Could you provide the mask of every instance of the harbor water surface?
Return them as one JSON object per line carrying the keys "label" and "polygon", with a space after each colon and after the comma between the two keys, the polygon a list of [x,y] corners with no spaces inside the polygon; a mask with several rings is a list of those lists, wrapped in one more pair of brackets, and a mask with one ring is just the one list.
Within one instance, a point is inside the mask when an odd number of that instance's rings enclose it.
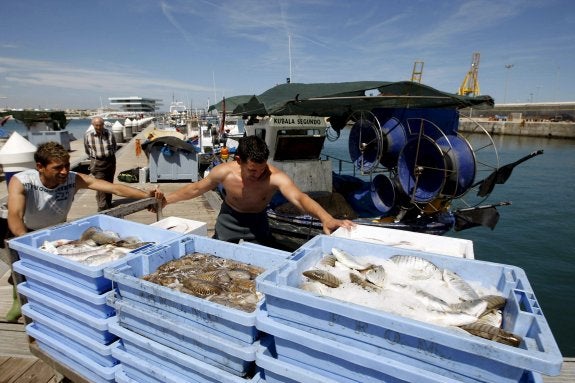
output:
{"label": "harbor water surface", "polygon": [[[516,167],[505,184],[497,185],[485,204],[507,201],[512,205],[499,207],[500,219],[494,230],[483,227],[478,227],[459,232],[449,232],[448,236],[473,240],[476,259],[486,261],[512,265],[522,268],[526,273],[538,301],[564,357],[575,357],[575,334],[572,325],[575,315],[575,300],[571,294],[575,287],[575,253],[573,249],[575,224],[575,140],[536,138],[508,136],[494,136],[494,140],[499,154],[500,165],[510,163],[534,151],[542,149],[544,153]],[[334,142],[326,141],[323,153],[342,159],[349,159],[347,137],[350,129],[344,129],[340,138]],[[89,120],[70,120],[67,129],[78,139],[82,139],[82,135],[89,125]],[[24,125],[11,121],[1,128],[8,132],[16,130],[21,134],[27,133]]]}

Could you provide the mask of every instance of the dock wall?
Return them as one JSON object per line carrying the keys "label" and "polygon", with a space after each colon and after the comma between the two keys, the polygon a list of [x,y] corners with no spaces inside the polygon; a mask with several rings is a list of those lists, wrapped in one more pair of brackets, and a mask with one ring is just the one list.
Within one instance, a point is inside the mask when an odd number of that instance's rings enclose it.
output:
{"label": "dock wall", "polygon": [[477,124],[481,125],[486,131],[492,135],[511,135],[518,136],[539,137],[569,139],[575,139],[575,123],[571,122],[543,122],[527,121],[523,120],[519,121],[502,121],[476,120],[472,121],[468,119],[461,119],[459,125],[459,131],[464,132],[471,132],[477,130]]}

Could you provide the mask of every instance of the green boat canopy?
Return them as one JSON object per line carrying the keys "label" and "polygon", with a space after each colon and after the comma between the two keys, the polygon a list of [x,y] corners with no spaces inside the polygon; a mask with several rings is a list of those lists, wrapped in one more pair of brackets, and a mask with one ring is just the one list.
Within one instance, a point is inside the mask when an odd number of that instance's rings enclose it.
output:
{"label": "green boat canopy", "polygon": [[[233,115],[241,115],[245,117],[273,115],[310,115],[326,117],[347,119],[353,112],[370,110],[377,108],[454,108],[459,109],[468,107],[487,108],[494,106],[494,99],[487,95],[471,97],[444,92],[422,84],[410,81],[394,82],[370,81],[361,81],[357,82],[327,83],[314,83],[310,84],[298,83],[279,84],[259,95],[244,95],[226,98],[226,112],[231,110]],[[221,110],[222,102],[211,106],[209,110]]]}

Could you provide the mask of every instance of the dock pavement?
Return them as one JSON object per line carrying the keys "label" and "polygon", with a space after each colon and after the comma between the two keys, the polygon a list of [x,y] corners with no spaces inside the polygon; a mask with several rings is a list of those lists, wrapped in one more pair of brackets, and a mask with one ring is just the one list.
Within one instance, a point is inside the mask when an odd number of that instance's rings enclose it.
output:
{"label": "dock pavement", "polygon": [[[57,383],[67,381],[81,382],[68,375],[65,377],[48,361],[38,358],[38,352],[26,334],[24,320],[17,323],[6,323],[3,316],[10,308],[12,301],[12,288],[7,282],[9,269],[5,262],[0,261],[0,340],[0,382],[22,383],[37,382]],[[208,192],[206,195],[167,206],[162,212],[163,217],[178,217],[207,223],[208,237],[213,234],[218,211],[212,206],[217,206],[217,199]],[[119,182],[116,176],[122,171],[138,167],[148,167],[148,160],[144,152],[136,151],[136,140],[144,141],[148,135],[155,127],[151,125],[133,137],[130,141],[123,144],[117,155],[117,166],[115,182]],[[97,214],[97,208],[94,190],[81,190],[76,196],[67,220],[71,221]],[[575,358],[565,358],[560,376],[554,377],[543,376],[544,383],[575,382]],[[137,183],[127,183],[127,185],[143,189],[159,188],[167,194],[189,183],[189,181],[177,182],[169,181],[150,183],[147,179]],[[84,153],[82,140],[72,141],[70,151],[72,168],[88,159]],[[143,210],[124,217],[129,220],[146,224],[154,223],[157,219],[156,214]],[[0,186],[0,202],[4,202],[7,195],[6,181],[1,181]],[[129,199],[113,196],[113,207],[134,201]],[[7,249],[0,249],[1,253]]]}

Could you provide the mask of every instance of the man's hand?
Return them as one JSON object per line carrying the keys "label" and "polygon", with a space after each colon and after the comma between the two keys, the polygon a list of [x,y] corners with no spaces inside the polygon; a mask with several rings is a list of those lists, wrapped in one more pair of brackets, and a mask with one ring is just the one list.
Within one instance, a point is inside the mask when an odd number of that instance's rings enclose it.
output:
{"label": "man's hand", "polygon": [[344,220],[336,219],[332,217],[331,219],[325,222],[323,222],[323,229],[324,233],[328,235],[330,234],[335,230],[340,227],[350,230],[357,226],[356,225],[355,223],[349,220]]}

